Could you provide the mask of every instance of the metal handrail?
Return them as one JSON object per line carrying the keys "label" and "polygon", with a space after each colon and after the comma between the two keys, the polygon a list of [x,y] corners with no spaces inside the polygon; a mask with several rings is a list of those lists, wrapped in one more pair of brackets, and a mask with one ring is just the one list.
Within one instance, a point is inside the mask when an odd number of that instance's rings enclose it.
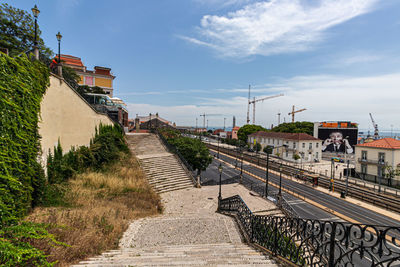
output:
{"label": "metal handrail", "polygon": [[392,266],[400,263],[400,247],[398,238],[400,234],[400,227],[390,226],[369,225],[315,220],[287,217],[282,217],[267,215],[254,215],[239,195],[219,200],[217,209],[221,212],[232,213],[236,214],[238,220],[251,242],[263,247],[277,255],[299,266],[372,266]]}

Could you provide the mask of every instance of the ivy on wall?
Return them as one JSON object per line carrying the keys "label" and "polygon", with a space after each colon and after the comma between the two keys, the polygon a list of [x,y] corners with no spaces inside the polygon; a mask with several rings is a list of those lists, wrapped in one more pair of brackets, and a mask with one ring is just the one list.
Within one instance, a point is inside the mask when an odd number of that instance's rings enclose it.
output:
{"label": "ivy on wall", "polygon": [[36,196],[40,194],[40,191],[44,183],[44,176],[43,171],[40,165],[37,161],[40,149],[40,143],[38,131],[38,124],[41,101],[46,89],[49,85],[49,70],[45,65],[38,61],[31,61],[25,54],[14,58],[8,56],[0,52],[0,227],[14,223],[18,221],[34,203]]}

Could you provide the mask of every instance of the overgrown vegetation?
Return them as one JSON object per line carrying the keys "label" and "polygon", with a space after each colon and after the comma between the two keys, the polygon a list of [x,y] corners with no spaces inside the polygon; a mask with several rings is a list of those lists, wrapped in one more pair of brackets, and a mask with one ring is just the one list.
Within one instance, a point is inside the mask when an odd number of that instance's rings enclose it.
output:
{"label": "overgrown vegetation", "polygon": [[182,137],[179,132],[171,129],[161,129],[160,131],[161,133],[170,145],[174,146],[177,150],[185,159],[191,166],[194,170],[204,171],[212,161],[212,158],[209,153],[208,149],[203,142],[196,138],[195,139],[187,137]]}
{"label": "overgrown vegetation", "polygon": [[238,130],[238,140],[239,138],[242,142],[247,143],[248,135],[260,131],[268,131],[268,130],[259,125],[252,125],[248,124],[246,125],[245,125]]}
{"label": "overgrown vegetation", "polygon": [[273,132],[277,132],[294,133],[306,133],[310,135],[313,135],[314,124],[312,122],[308,122],[304,121],[304,122],[284,123],[282,123],[272,129]]}
{"label": "overgrown vegetation", "polygon": [[15,224],[30,208],[34,204],[42,189],[45,180],[43,171],[37,161],[37,157],[40,147],[38,129],[38,124],[40,104],[42,97],[49,83],[49,70],[45,65],[37,61],[31,61],[24,55],[14,58],[12,58],[0,53],[0,133],[0,228],[11,224]]}
{"label": "overgrown vegetation", "polygon": [[59,207],[37,207],[25,220],[46,225],[48,231],[59,241],[69,245],[67,246],[55,246],[50,243],[41,242],[35,245],[48,256],[48,261],[53,262],[58,261],[57,266],[68,266],[90,256],[97,255],[104,251],[117,248],[119,240],[129,224],[131,220],[160,213],[162,209],[160,198],[149,185],[135,158],[131,155],[126,153],[120,153],[119,160],[97,172],[90,169],[76,175],[65,183],[54,184],[52,188],[57,186],[57,190],[63,192],[62,196],[54,194],[52,199],[47,199],[48,204],[51,201],[58,203]]}

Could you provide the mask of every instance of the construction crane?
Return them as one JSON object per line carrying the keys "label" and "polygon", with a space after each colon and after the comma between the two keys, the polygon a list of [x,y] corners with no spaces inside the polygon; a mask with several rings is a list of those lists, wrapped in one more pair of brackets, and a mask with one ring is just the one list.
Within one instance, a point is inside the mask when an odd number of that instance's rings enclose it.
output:
{"label": "construction crane", "polygon": [[249,124],[250,122],[249,114],[250,110],[250,93],[251,85],[249,85],[248,96],[248,102],[247,117],[246,124]]}
{"label": "construction crane", "polygon": [[[205,130],[206,123],[205,125],[206,117],[213,116],[222,116],[222,114],[204,114],[206,113],[202,114],[199,116],[203,117],[203,127]],[[208,119],[207,121],[207,126],[208,124]]]}
{"label": "construction crane", "polygon": [[248,102],[247,119],[247,124],[249,124],[250,120],[250,105],[253,104],[253,124],[255,124],[255,119],[256,107],[256,103],[262,101],[262,102],[265,100],[274,98],[282,96],[284,96],[284,94],[280,94],[266,97],[258,99],[257,100],[254,96],[252,101],[251,99],[250,101],[250,93],[251,87],[249,84],[248,98]]}
{"label": "construction crane", "polygon": [[371,113],[369,113],[374,129],[374,135],[373,139],[375,140],[379,139],[379,132],[377,123],[375,122],[373,118]]}
{"label": "construction crane", "polygon": [[306,108],[301,109],[299,110],[295,110],[295,106],[293,104],[292,108],[292,112],[289,112],[288,115],[292,115],[292,123],[296,122],[295,121],[295,113],[298,113],[306,110]]}

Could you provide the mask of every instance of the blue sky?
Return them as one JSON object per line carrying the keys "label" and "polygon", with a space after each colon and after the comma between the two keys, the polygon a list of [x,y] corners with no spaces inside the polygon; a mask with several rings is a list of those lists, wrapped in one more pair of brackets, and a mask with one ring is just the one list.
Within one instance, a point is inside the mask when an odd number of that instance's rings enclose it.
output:
{"label": "blue sky", "polygon": [[365,129],[372,128],[368,113],[371,112],[381,129],[400,129],[399,108],[400,88],[400,0],[278,0],[265,1],[255,0],[120,0],[108,1],[94,0],[18,0],[6,2],[16,7],[28,10],[36,3],[40,10],[39,23],[45,43],[56,52],[57,46],[55,35],[59,30],[62,34],[62,53],[81,57],[85,65],[91,68],[96,65],[111,67],[117,77],[114,84],[115,96],[122,98],[128,105],[130,117],[158,112],[161,116],[182,125],[193,125],[201,113],[224,114],[208,118],[210,127],[223,125],[223,118],[227,117],[227,125],[231,124],[232,116],[236,116],[239,126],[245,123],[247,107],[247,88],[250,83],[253,89],[252,96],[259,97],[283,93],[284,96],[257,104],[256,123],[267,127],[277,124],[277,113],[282,112],[281,121],[290,119],[287,114],[293,105],[307,110],[297,114],[296,119],[312,121],[341,120],[357,122]]}

